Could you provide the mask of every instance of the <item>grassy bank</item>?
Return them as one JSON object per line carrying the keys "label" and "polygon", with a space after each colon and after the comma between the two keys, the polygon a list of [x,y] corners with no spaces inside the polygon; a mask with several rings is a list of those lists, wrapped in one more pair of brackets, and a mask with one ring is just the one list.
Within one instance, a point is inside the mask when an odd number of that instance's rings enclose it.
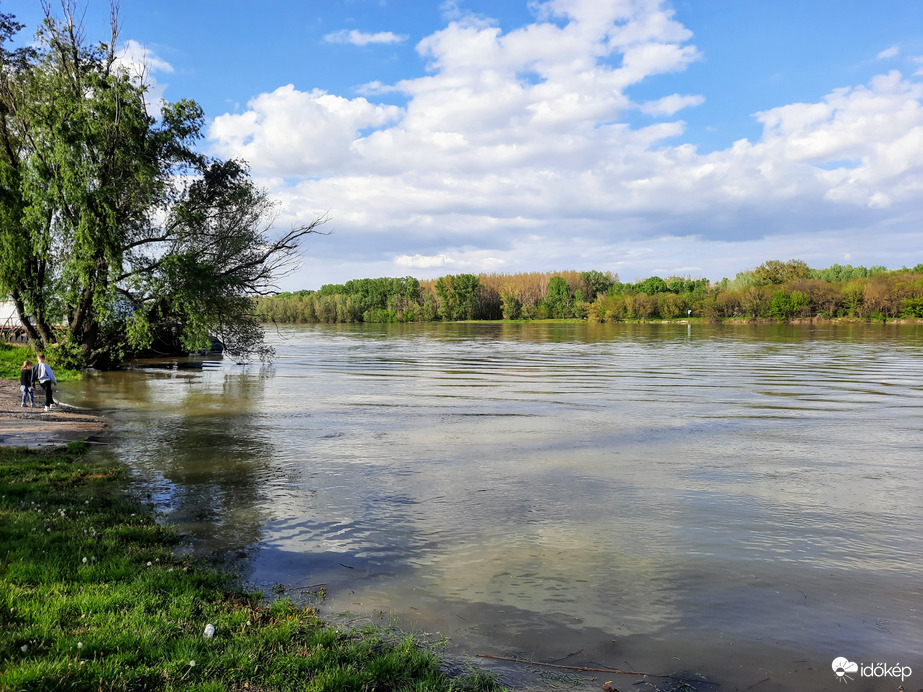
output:
{"label": "grassy bank", "polygon": [[[33,363],[33,367],[36,362],[35,352],[30,346],[19,346],[6,343],[0,343],[0,378],[7,379],[19,380],[22,364],[26,359]],[[63,382],[79,380],[82,376],[79,371],[65,369],[50,361],[48,363],[52,368],[58,381]]]}
{"label": "grassy bank", "polygon": [[[119,466],[82,451],[82,443],[72,443],[68,449],[44,453],[19,449],[0,449],[0,691],[68,690],[489,690],[497,687],[490,677],[476,672],[465,679],[451,679],[441,671],[437,657],[408,640],[392,643],[375,632],[344,632],[326,623],[312,610],[282,599],[271,603],[234,589],[232,576],[174,556],[175,535],[156,523],[148,510],[123,498]],[[214,636],[204,636],[208,624],[214,626]]]}

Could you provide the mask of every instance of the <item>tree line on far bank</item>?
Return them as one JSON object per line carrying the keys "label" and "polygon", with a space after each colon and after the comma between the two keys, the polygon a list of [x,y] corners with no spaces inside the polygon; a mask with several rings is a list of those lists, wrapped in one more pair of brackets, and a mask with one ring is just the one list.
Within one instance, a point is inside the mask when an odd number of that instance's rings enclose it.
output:
{"label": "tree line on far bank", "polygon": [[505,274],[456,274],[422,282],[412,277],[361,279],[322,286],[319,290],[290,292],[255,299],[256,311],[261,320],[282,323],[416,322],[470,320],[521,320],[575,318],[598,322],[681,318],[690,315],[717,321],[726,319],[775,320],[811,319],[816,317],[872,319],[923,318],[923,264],[897,270],[836,264],[824,269],[812,269],[802,260],[768,261],[756,268],[714,283],[702,278],[652,276],[633,283],[622,283],[616,274],[596,270]]}

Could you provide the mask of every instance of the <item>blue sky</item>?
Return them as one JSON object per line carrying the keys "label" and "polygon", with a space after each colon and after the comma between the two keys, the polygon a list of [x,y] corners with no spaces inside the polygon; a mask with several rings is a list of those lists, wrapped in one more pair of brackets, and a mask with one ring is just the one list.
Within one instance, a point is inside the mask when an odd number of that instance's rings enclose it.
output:
{"label": "blue sky", "polygon": [[[815,268],[844,263],[898,267],[923,262],[923,15],[918,1],[800,0],[461,0],[426,2],[399,0],[292,1],[120,0],[121,34],[129,59],[147,61],[153,95],[199,100],[209,119],[205,151],[248,160],[255,176],[279,201],[279,228],[329,212],[332,235],[310,240],[301,268],[280,282],[282,289],[312,288],[362,277],[576,269],[610,270],[626,281],[653,275],[722,278],[770,259],[802,258]],[[88,0],[84,22],[90,39],[107,39],[109,2]],[[41,16],[38,0],[0,3],[32,29]]]}

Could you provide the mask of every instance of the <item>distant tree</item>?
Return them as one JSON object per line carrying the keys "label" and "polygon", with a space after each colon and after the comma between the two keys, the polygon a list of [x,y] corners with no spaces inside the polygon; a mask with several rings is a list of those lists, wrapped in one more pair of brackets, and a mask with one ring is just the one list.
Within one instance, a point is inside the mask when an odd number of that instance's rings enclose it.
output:
{"label": "distant tree", "polygon": [[422,315],[422,319],[425,321],[435,321],[438,316],[438,311],[436,297],[432,294],[428,293],[423,296]]}
{"label": "distant tree", "polygon": [[571,295],[570,290],[564,278],[559,276],[553,276],[549,282],[547,295],[544,302],[548,312],[548,316],[552,318],[562,318],[566,315],[571,303]]}
{"label": "distant tree", "polygon": [[918,318],[923,318],[923,296],[914,297],[904,298],[902,302],[902,316]]}
{"label": "distant tree", "polygon": [[741,293],[740,307],[744,316],[752,319],[769,317],[771,308],[771,295],[765,290],[751,286]]}
{"label": "distant tree", "polygon": [[633,316],[637,319],[649,319],[657,311],[658,305],[658,301],[656,296],[643,293],[639,293],[631,298],[631,308],[633,312]]}
{"label": "distant tree", "polygon": [[790,293],[782,290],[773,291],[770,307],[770,312],[771,316],[782,319],[789,319],[799,316],[803,316],[803,312],[810,306],[810,299],[808,295],[800,291],[795,290]]}
{"label": "distant tree", "polygon": [[502,303],[502,313],[504,319],[513,320],[517,320],[521,318],[522,314],[522,303],[516,296],[509,293],[501,295]]}
{"label": "distant tree", "polygon": [[478,294],[480,286],[480,281],[478,276],[470,274],[460,274],[455,276],[454,285],[455,297],[457,308],[457,314],[456,319],[474,319],[478,316],[476,312],[478,305]]}
{"label": "distant tree", "polygon": [[855,268],[850,265],[844,265],[834,264],[825,269],[811,269],[810,274],[811,278],[814,278],[831,283],[842,282],[857,278],[863,278],[867,276],[867,270],[863,267],[859,267]]}
{"label": "distant tree", "polygon": [[445,320],[455,320],[458,311],[457,306],[456,295],[454,289],[454,278],[451,274],[440,278],[436,281],[435,290],[438,301],[438,313],[441,318]]}
{"label": "distant tree", "polygon": [[840,290],[841,299],[844,313],[850,316],[858,316],[862,307],[864,288],[866,281],[863,279],[854,279],[843,284]]}
{"label": "distant tree", "polygon": [[586,319],[588,315],[587,304],[583,291],[579,289],[574,291],[571,309],[573,316],[580,319]]}
{"label": "distant tree", "polygon": [[681,298],[674,293],[663,293],[658,296],[658,311],[662,318],[673,319],[678,317],[683,311],[683,304]]}
{"label": "distant tree", "polygon": [[894,318],[899,316],[904,308],[903,301],[908,298],[912,297],[913,289],[912,285],[908,282],[901,280],[902,276],[895,274],[880,274],[870,279],[865,285],[863,291],[863,304],[867,314],[878,313],[888,318]]}
{"label": "distant tree", "polygon": [[808,296],[810,303],[819,315],[831,318],[837,316],[842,303],[841,294],[834,285],[825,281],[816,279],[807,279],[792,283],[792,288],[802,292]]}
{"label": "distant tree", "polygon": [[660,293],[668,292],[668,287],[666,282],[660,277],[652,276],[636,284],[636,290],[640,293],[650,296],[654,296]]}
{"label": "distant tree", "polygon": [[681,277],[674,276],[666,280],[667,290],[674,294],[680,294],[685,292],[686,280]]}
{"label": "distant tree", "polygon": [[797,280],[809,278],[811,271],[805,261],[792,259],[786,262],[771,260],[762,264],[753,271],[753,285],[759,287],[781,285]]}
{"label": "distant tree", "polygon": [[716,316],[723,318],[730,317],[739,317],[743,314],[740,294],[736,292],[724,292],[715,296],[713,305]]}
{"label": "distant tree", "polygon": [[469,274],[460,274],[458,275],[448,275],[437,280],[435,288],[439,304],[439,313],[443,319],[450,320],[475,319],[480,281],[478,276]]}
{"label": "distant tree", "polygon": [[749,271],[738,272],[733,280],[731,280],[724,286],[725,290],[740,291],[754,285],[755,278],[753,270]]}
{"label": "distant tree", "polygon": [[596,270],[593,270],[580,273],[583,282],[585,298],[590,301],[594,299],[600,294],[606,294],[614,283],[618,282],[618,277],[608,272],[604,273]]}

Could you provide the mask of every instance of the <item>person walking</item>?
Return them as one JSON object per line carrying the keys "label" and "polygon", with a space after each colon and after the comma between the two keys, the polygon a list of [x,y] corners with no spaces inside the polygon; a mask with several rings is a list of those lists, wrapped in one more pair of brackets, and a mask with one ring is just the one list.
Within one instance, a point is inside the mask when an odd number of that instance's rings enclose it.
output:
{"label": "person walking", "polygon": [[21,373],[20,388],[22,392],[22,402],[21,407],[27,407],[27,399],[30,401],[32,409],[36,407],[34,400],[34,386],[32,380],[33,374],[31,361],[25,360],[22,366]]}
{"label": "person walking", "polygon": [[37,363],[32,372],[32,381],[38,383],[44,391],[45,395],[45,403],[44,410],[48,411],[56,407],[52,397],[52,386],[56,383],[56,379],[50,366],[46,364],[44,354],[37,354]]}

